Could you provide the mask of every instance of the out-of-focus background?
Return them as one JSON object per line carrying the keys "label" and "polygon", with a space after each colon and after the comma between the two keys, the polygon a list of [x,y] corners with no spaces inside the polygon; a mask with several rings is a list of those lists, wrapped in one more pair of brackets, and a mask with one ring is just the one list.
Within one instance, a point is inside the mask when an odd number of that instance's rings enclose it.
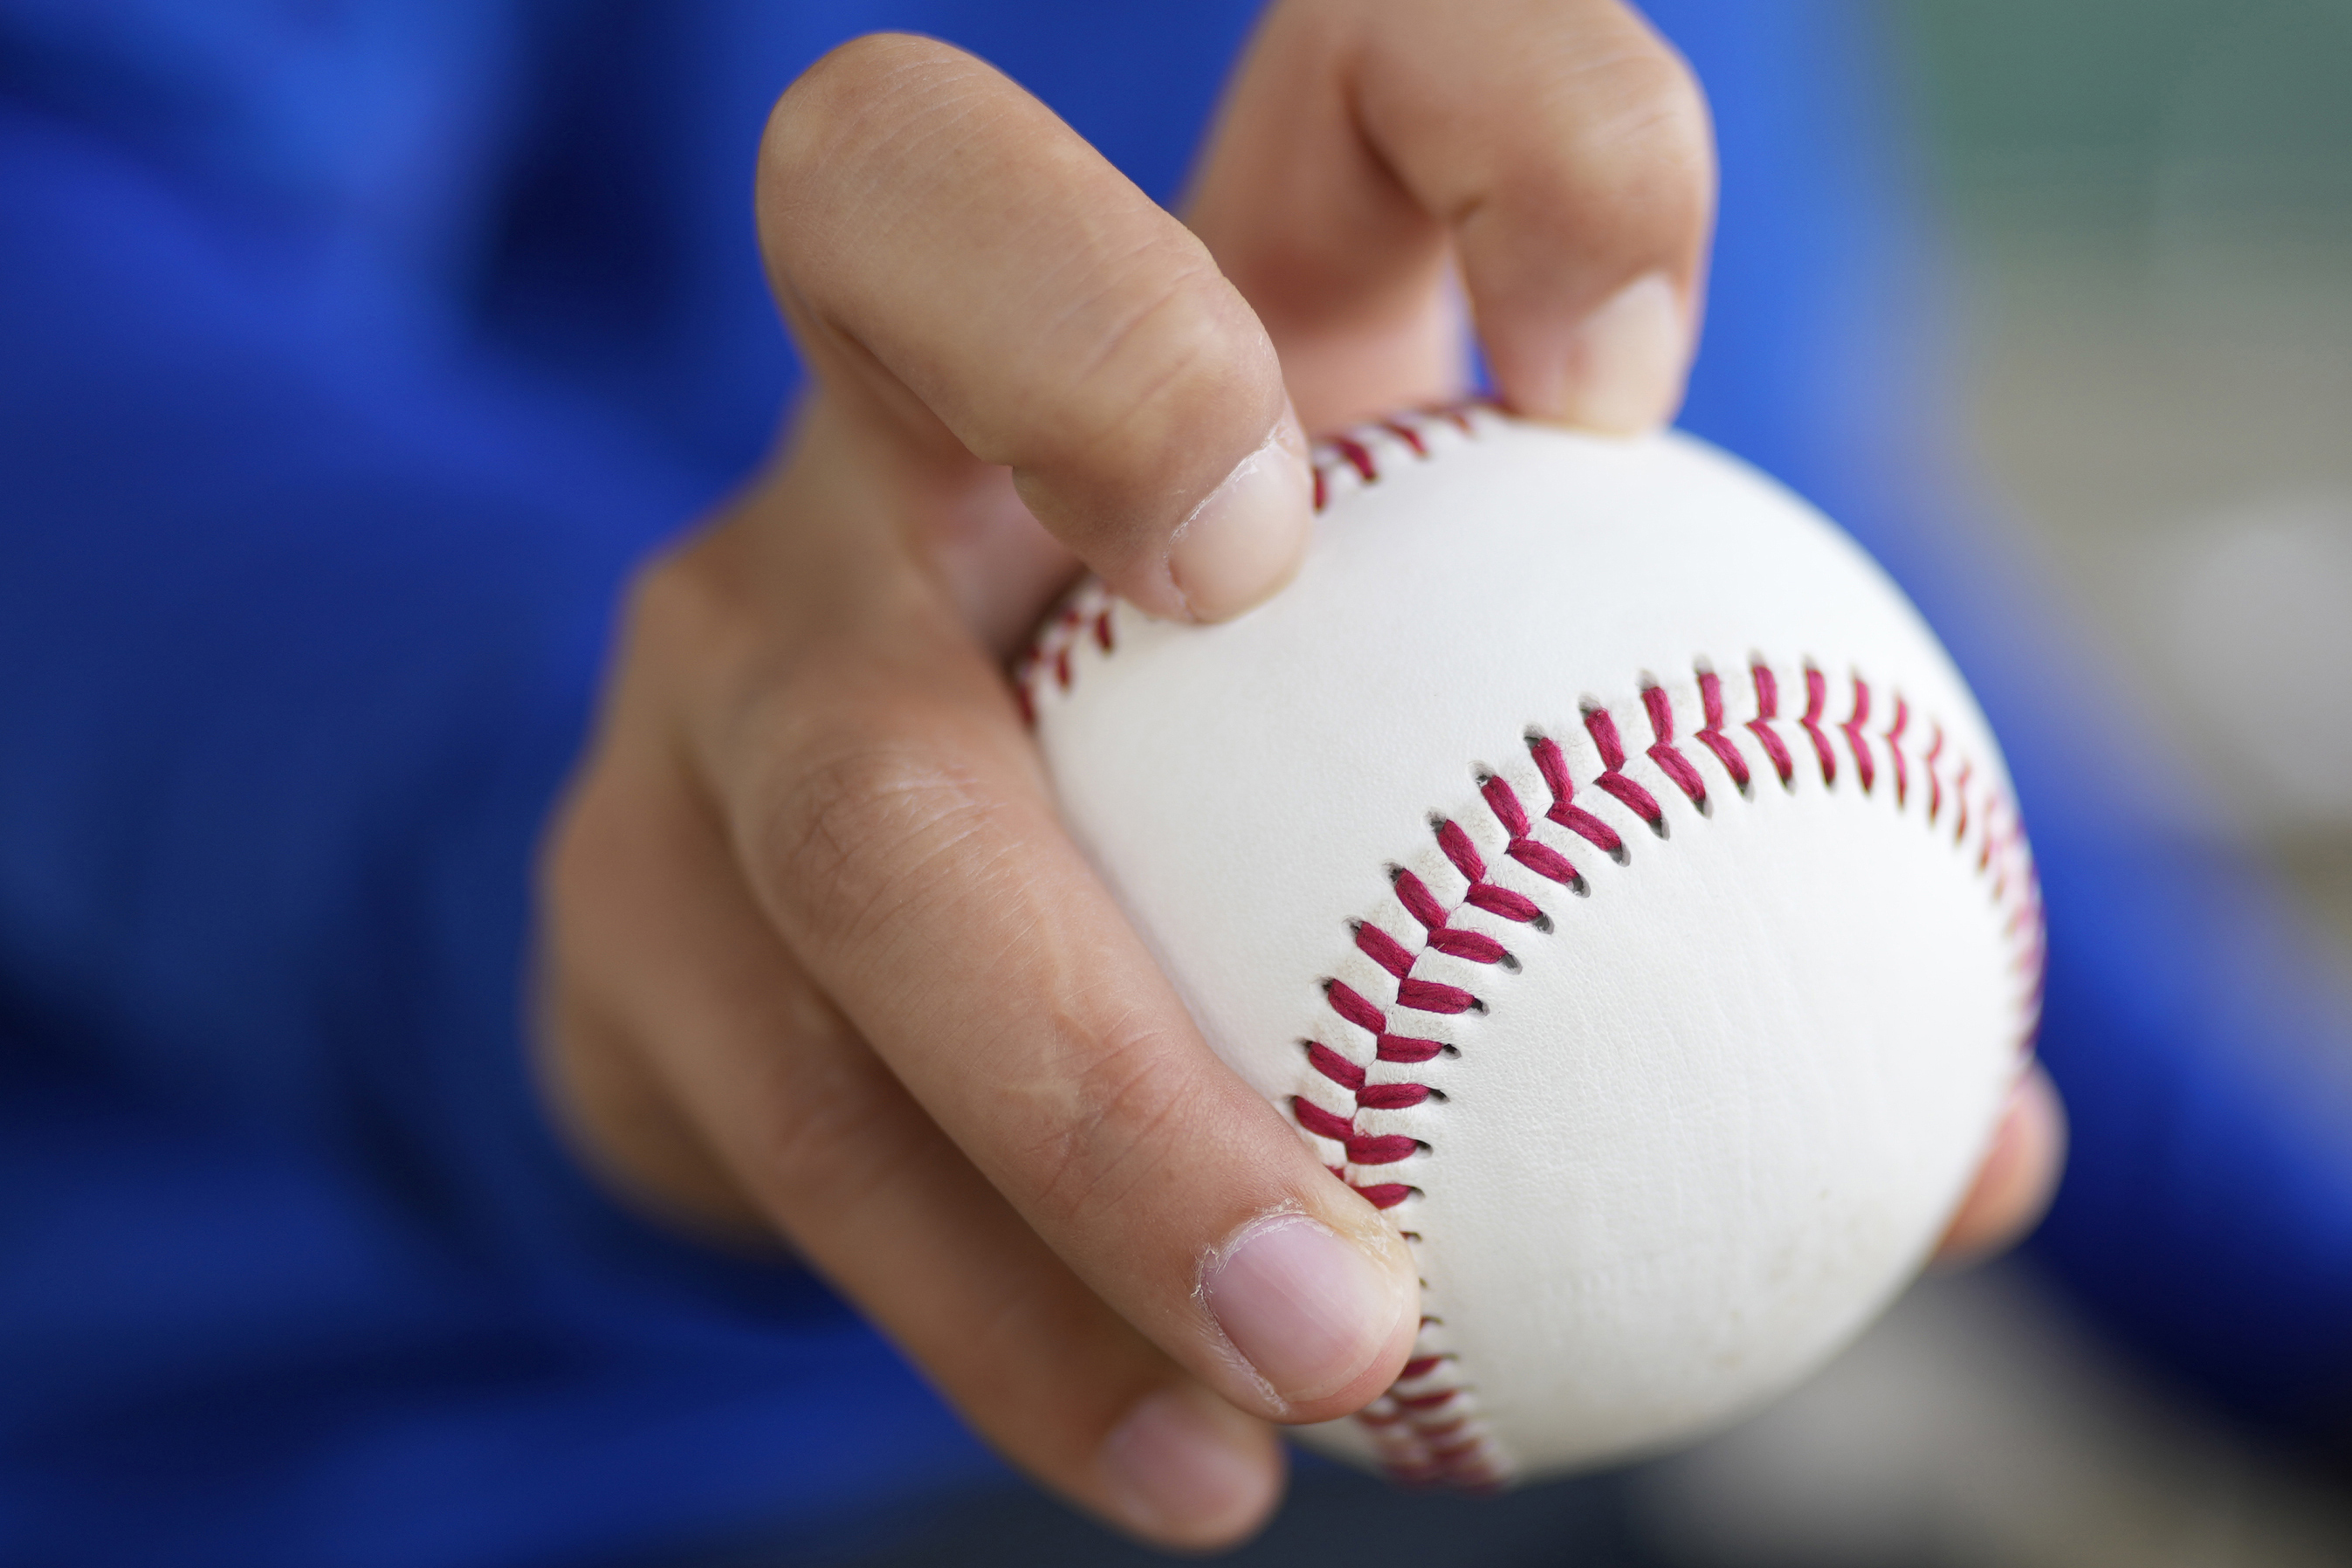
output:
{"label": "out-of-focus background", "polygon": [[[1880,11],[1918,130],[1922,176],[1949,249],[1963,455],[2101,638],[2157,726],[2237,809],[2352,957],[2352,0],[1915,0]],[[1637,1485],[1635,1511],[1674,1558],[1706,1564],[2298,1567],[2352,1563],[2352,1464],[2325,1470],[2221,1427],[2077,1331],[2022,1267],[1925,1284],[1825,1376],[1744,1428],[1657,1469]]]}
{"label": "out-of-focus background", "polygon": [[[1940,268],[1955,444],[1993,531],[2034,555],[2089,633],[2086,656],[2114,660],[2114,685],[2144,705],[2148,725],[2191,771],[2285,873],[2352,974],[2352,0],[1843,0],[1884,44],[1885,94],[1915,132],[1889,155],[1914,161]],[[1302,1568],[1381,1559],[1444,1566],[1464,1560],[1473,1536],[1481,1563],[1572,1564],[1590,1568],[2352,1568],[2352,1452],[2293,1451],[2202,1408],[2079,1321],[2023,1260],[1924,1281],[1827,1372],[1770,1409],[1685,1454],[1485,1502],[1439,1497],[1397,1504],[1378,1480],[1304,1464],[1291,1506],[1240,1562]],[[945,1505],[937,1521],[866,1568],[968,1568],[972,1563],[1139,1564],[1159,1561],[1031,1491],[1004,1487]],[[574,165],[551,159],[546,179],[519,176],[507,268],[560,334],[576,305],[562,288],[534,294],[532,266],[568,264],[574,241],[620,232],[602,220],[574,233],[529,204],[602,203],[635,214],[637,165],[621,159],[616,188],[581,194],[554,177]],[[375,1389],[372,1328],[352,1342],[351,1384],[298,1334],[288,1384],[320,1372],[322,1387]],[[653,376],[635,391],[651,400],[671,374],[663,350],[636,363],[635,327],[599,328],[580,345]],[[373,1497],[357,1479],[377,1461],[361,1437],[349,1470],[336,1438],[319,1468],[324,1497]],[[391,40],[425,54],[465,30],[460,7],[418,7],[415,35]],[[700,1318],[648,1317],[644,1344],[694,1339],[683,1376],[705,1378]],[[457,1464],[468,1466],[507,1430],[492,1398],[479,1426],[461,1412]],[[556,103],[546,123],[620,140],[635,110],[604,118]],[[354,144],[407,120],[388,89],[384,110],[352,114]],[[703,1568],[770,1568],[777,1549],[763,1537],[739,1555],[704,1554]],[[353,1241],[352,1275],[322,1250],[320,1281],[374,1279],[375,1256]],[[408,1257],[410,1207],[388,1205],[383,1255]],[[426,1436],[385,1440],[387,1477],[413,1452],[443,1461]],[[420,1322],[439,1323],[446,1284],[436,1272],[416,1298]],[[669,260],[622,246],[611,266],[668,276]],[[256,1423],[257,1452],[293,1451],[272,1416]],[[635,1453],[599,1426],[573,1454]],[[100,1453],[123,1417],[110,1414],[77,1436]],[[197,17],[202,6],[119,6],[125,16]],[[654,3],[580,8],[583,16],[652,17]],[[200,1472],[170,1482],[210,1507],[212,1481]],[[581,285],[582,311],[605,298],[601,272]],[[488,1317],[482,1345],[508,1345],[506,1319]],[[349,1550],[386,1562],[399,1546],[359,1540]],[[202,1320],[172,1317],[160,1332],[210,1333]],[[476,1388],[467,1349],[446,1387]],[[703,352],[699,328],[678,332],[680,360]],[[678,148],[693,149],[716,118],[678,131]],[[499,330],[527,339],[537,318],[518,316]],[[312,1417],[289,1395],[284,1433]],[[320,59],[335,63],[334,28],[320,27]],[[353,1005],[338,993],[321,1015],[332,1025]],[[440,1122],[422,1122],[401,1137],[441,1137]],[[359,227],[407,221],[366,210]],[[73,7],[34,5],[24,13],[65,16]],[[354,1055],[353,1073],[374,1072],[375,1058]],[[175,1384],[152,1409],[180,1409]],[[645,341],[667,342],[659,311]],[[1725,10],[1781,0],[1716,0]],[[336,9],[287,5],[288,17]],[[520,522],[514,549],[537,548]],[[424,1360],[390,1363],[403,1379]],[[730,320],[721,298],[707,319]]]}
{"label": "out-of-focus background", "polygon": [[1967,436],[1982,473],[2121,658],[2161,731],[2180,742],[2268,839],[2290,874],[2352,940],[2352,5],[2344,0],[1917,0],[1885,12],[1922,131],[1926,174],[1956,258]]}

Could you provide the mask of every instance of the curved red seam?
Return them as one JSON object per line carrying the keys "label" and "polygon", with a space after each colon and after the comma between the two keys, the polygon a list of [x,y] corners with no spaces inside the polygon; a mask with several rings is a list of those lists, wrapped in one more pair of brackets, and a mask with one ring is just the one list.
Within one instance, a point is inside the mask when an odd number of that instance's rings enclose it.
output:
{"label": "curved red seam", "polygon": [[1529,751],[1554,800],[1545,816],[1616,858],[1622,856],[1622,839],[1610,825],[1573,803],[1574,788],[1564,755],[1556,742],[1538,734],[1529,738]]}
{"label": "curved red seam", "polygon": [[1820,670],[1809,665],[1803,670],[1807,697],[1806,711],[1798,722],[1811,740],[1820,765],[1824,785],[1833,785],[1836,778],[1836,763],[1834,754],[1821,724],[1826,704],[1826,680]]}
{"label": "curved red seam", "polygon": [[1749,787],[1749,774],[1744,757],[1726,732],[1720,678],[1713,670],[1703,668],[1697,672],[1704,722],[1696,738],[1728,772],[1737,788],[1745,794]]}
{"label": "curved red seam", "polygon": [[[1400,1385],[1359,1415],[1368,1429],[1400,1428],[1409,1450],[1383,1455],[1391,1475],[1481,1489],[1500,1481],[1489,1439],[1461,1415],[1428,1419],[1458,1400],[1461,1386],[1404,1394]],[[1356,928],[1357,947],[1398,981],[1397,1007],[1445,1016],[1484,1007],[1465,988],[1412,976],[1418,956],[1379,926],[1364,921]],[[1507,782],[1489,774],[1479,781],[1481,796],[1507,836],[1504,855],[1549,880],[1583,893],[1584,880],[1566,857],[1532,837],[1527,811]],[[1445,909],[1416,876],[1400,870],[1393,883],[1400,903],[1424,930],[1423,951],[1483,964],[1506,962],[1509,953],[1495,938],[1451,927]],[[1486,862],[1457,823],[1437,823],[1439,847],[1468,883],[1461,903],[1522,924],[1545,921],[1536,901],[1486,879]],[[1552,798],[1544,816],[1622,860],[1623,840],[1610,825],[1576,805],[1566,758],[1555,742],[1531,732],[1528,749]],[[1359,1168],[1398,1163],[1428,1147],[1410,1135],[1360,1132],[1355,1121],[1293,1096],[1292,1108],[1303,1129],[1339,1143],[1349,1163]],[[1356,1112],[1410,1109],[1435,1097],[1431,1086],[1407,1081],[1371,1085],[1365,1068],[1321,1042],[1306,1041],[1308,1060],[1319,1076],[1349,1092]],[[1075,601],[1052,618],[1014,667],[1015,696],[1026,722],[1036,721],[1031,679],[1045,668],[1065,690],[1072,684],[1071,648],[1088,619]],[[1623,772],[1627,757],[1612,715],[1596,703],[1584,719],[1604,767],[1593,784],[1662,832],[1664,814],[1654,795]],[[1376,1061],[1423,1063],[1453,1048],[1440,1041],[1390,1033],[1387,1014],[1336,979],[1326,985],[1335,1014],[1373,1035]],[[1675,743],[1672,700],[1653,681],[1641,693],[1654,737],[1644,755],[1696,805],[1707,805],[1704,777]],[[1727,731],[1719,678],[1703,667],[1697,673],[1704,723],[1694,736],[1745,794],[1750,781],[1745,758]],[[1777,678],[1761,658],[1751,661],[1757,714],[1746,722],[1786,786],[1793,780],[1793,758],[1771,725],[1779,720]],[[2027,894],[2004,929],[2007,935],[2031,924],[2017,965],[2032,968],[2031,1004],[2046,983],[2036,868],[2027,859]],[[2000,830],[1997,797],[1987,797],[1977,869],[1981,876],[2000,859],[1992,891],[1999,900],[2008,886],[2010,846],[2024,842],[2020,823]],[[1836,760],[1824,729],[1828,682],[1818,669],[1807,665],[1804,729],[1828,785],[1835,782]],[[1871,701],[1868,685],[1855,676],[1852,715],[1834,726],[1845,733],[1865,794],[1875,773],[1866,731]],[[1894,719],[1885,736],[1899,809],[1907,797],[1907,765],[1901,743],[1910,715],[1897,693]],[[1367,444],[1343,436],[1323,444],[1368,484],[1381,478],[1379,458]],[[1929,824],[1940,816],[1944,784],[1937,770],[1946,739],[1938,725],[1922,762],[1929,778]],[[1392,1208],[1419,1192],[1407,1183],[1349,1184],[1379,1208]],[[1971,767],[1965,761],[1952,785],[1958,801],[1952,842],[1968,838]],[[1377,426],[1422,459],[1432,455],[1419,430],[1391,419]],[[1105,605],[1085,627],[1106,655],[1115,647],[1111,606]],[[1417,1381],[1455,1357],[1449,1352],[1414,1357],[1397,1384]],[[1475,436],[1469,405],[1423,411]],[[1313,464],[1314,504],[1320,511],[1329,500],[1326,463]],[[2021,1031],[2020,1048],[2031,1050],[2034,1026]]]}
{"label": "curved red seam", "polygon": [[1945,744],[1945,736],[1939,724],[1933,726],[1931,742],[1922,760],[1923,770],[1927,773],[1929,785],[1929,802],[1927,811],[1927,821],[1932,826],[1938,822],[1943,800],[1943,788],[1941,780],[1936,770]]}
{"label": "curved red seam", "polygon": [[[1367,443],[1345,433],[1318,439],[1310,459],[1313,482],[1313,509],[1318,512],[1326,510],[1332,498],[1333,458],[1343,464],[1368,486],[1384,478],[1381,454]],[[1492,405],[1487,400],[1475,399],[1461,403],[1423,408],[1411,414],[1377,421],[1357,428],[1378,431],[1395,438],[1417,459],[1426,460],[1434,455],[1424,434],[1428,422],[1443,419],[1470,437],[1478,434],[1470,414],[1478,407]]]}
{"label": "curved red seam", "polygon": [[1381,428],[1402,440],[1418,458],[1427,458],[1429,450],[1420,432],[1412,426],[1394,419],[1381,421]]}
{"label": "curved red seam", "polygon": [[1654,831],[1662,828],[1664,814],[1653,795],[1622,771],[1628,758],[1612,719],[1606,709],[1596,704],[1586,710],[1583,722],[1599,751],[1605,771],[1594,780],[1595,785],[1622,803]]}
{"label": "curved red seam", "polygon": [[1793,759],[1785,743],[1769,725],[1779,719],[1777,676],[1761,659],[1751,664],[1751,673],[1758,701],[1758,715],[1744,726],[1759,739],[1784,787],[1790,786],[1793,779]]}
{"label": "curved red seam", "polygon": [[[1398,1430],[1412,1450],[1386,1455],[1385,1465],[1398,1478],[1485,1485],[1498,1479],[1482,1432],[1455,1439],[1468,1416],[1433,1425],[1419,1418],[1455,1403],[1460,1386],[1405,1393],[1401,1385],[1430,1375],[1452,1352],[1415,1356],[1386,1395],[1360,1417],[1368,1427]],[[1412,976],[1419,956],[1376,923],[1363,921],[1354,928],[1359,950],[1397,980],[1397,1007],[1449,1016],[1484,1005],[1466,989]],[[1582,879],[1564,856],[1532,838],[1528,812],[1507,780],[1490,773],[1479,780],[1479,795],[1507,836],[1506,856],[1550,879],[1583,892]],[[1445,908],[1414,873],[1400,869],[1391,883],[1402,905],[1425,932],[1423,950],[1484,964],[1503,962],[1508,952],[1494,938],[1453,928]],[[1534,901],[1487,881],[1488,862],[1457,822],[1442,818],[1433,825],[1439,848],[1467,885],[1460,903],[1527,923],[1543,918]],[[1301,1096],[1291,1101],[1302,1128],[1339,1143],[1355,1168],[1397,1163],[1429,1148],[1411,1135],[1364,1133],[1355,1119],[1325,1110]],[[1433,1097],[1431,1086],[1412,1082],[1370,1085],[1365,1068],[1320,1043],[1308,1041],[1307,1050],[1318,1073],[1351,1092],[1358,1111],[1412,1108]],[[1374,1036],[1376,1060],[1426,1060],[1447,1048],[1443,1043],[1392,1036],[1387,1013],[1336,978],[1326,984],[1327,998],[1339,1016]],[[1597,703],[1584,716],[1605,772],[1594,782],[1648,821],[1664,815],[1654,795],[1622,773],[1627,758],[1612,716]],[[1530,735],[1530,752],[1555,801],[1547,816],[1597,842],[1616,837],[1608,826],[1571,805],[1574,788],[1563,752],[1545,737]],[[1654,741],[1647,754],[1695,803],[1706,804],[1706,783],[1675,746],[1671,697],[1654,682],[1642,690]],[[1705,724],[1698,737],[1736,782],[1745,783],[1745,760],[1726,731],[1719,681],[1710,671],[1698,672]],[[1770,670],[1759,660],[1752,667],[1759,710],[1748,727],[1775,757],[1786,783],[1794,769],[1769,728],[1778,692]],[[1989,796],[1981,812],[1985,838],[1975,865],[1980,876],[2001,856],[1993,895],[2000,900],[2006,886],[2006,851],[2022,832],[1998,830],[2000,799]],[[1868,685],[1856,675],[1852,716],[1841,723],[1867,794],[1875,776],[1865,729],[1871,703]],[[1808,710],[1802,721],[1828,783],[1834,783],[1835,761],[1820,720],[1827,702],[1826,678],[1807,668]],[[1899,809],[1907,796],[1907,771],[1900,742],[1908,724],[1908,705],[1899,694],[1885,738]],[[1382,1209],[1397,1205],[1418,1191],[1406,1183],[1349,1184]],[[1954,842],[1965,841],[1970,766],[1965,763],[1954,785],[1961,800]],[[1941,785],[1931,766],[1944,745],[1939,725],[1927,757],[1932,796],[1939,805]],[[2019,963],[2038,963],[2039,924]],[[2034,911],[2021,910],[2006,928],[2011,932]],[[2035,995],[2046,976],[2036,969]],[[1613,775],[1625,788],[1607,788]]]}
{"label": "curved red seam", "polygon": [[1653,731],[1654,742],[1644,753],[1697,807],[1706,808],[1708,801],[1704,782],[1693,764],[1674,746],[1674,726],[1671,702],[1663,689],[1653,683],[1643,688],[1642,700]]}
{"label": "curved red seam", "polygon": [[1853,679],[1853,710],[1850,718],[1837,726],[1844,734],[1855,762],[1857,777],[1864,795],[1872,794],[1875,774],[1874,763],[1864,729],[1870,713],[1870,694],[1868,685],[1857,675]]}
{"label": "curved red seam", "polygon": [[[1068,690],[1076,675],[1069,658],[1072,644],[1086,634],[1080,623],[1090,618],[1093,639],[1105,655],[1115,650],[1115,629],[1112,607],[1107,603],[1098,610],[1082,613],[1081,603],[1101,584],[1093,582],[1047,616],[1010,669],[1015,700],[1024,724],[1034,728],[1037,719],[1037,695],[1033,683],[1049,675],[1060,689]],[[1313,510],[1324,511],[1333,498],[1331,482],[1334,463],[1342,464],[1368,486],[1383,478],[1382,454],[1364,440],[1345,433],[1317,441],[1310,454]],[[1417,460],[1426,461],[1435,455],[1425,432],[1432,422],[1444,420],[1474,438],[1479,434],[1471,412],[1492,404],[1480,398],[1465,402],[1426,408],[1359,426],[1360,430],[1380,432],[1394,439]]]}
{"label": "curved red seam", "polygon": [[1895,780],[1895,798],[1899,810],[1907,801],[1907,763],[1901,748],[1901,742],[1907,725],[1909,715],[1906,700],[1898,692],[1895,698],[1895,711],[1893,721],[1884,736]]}

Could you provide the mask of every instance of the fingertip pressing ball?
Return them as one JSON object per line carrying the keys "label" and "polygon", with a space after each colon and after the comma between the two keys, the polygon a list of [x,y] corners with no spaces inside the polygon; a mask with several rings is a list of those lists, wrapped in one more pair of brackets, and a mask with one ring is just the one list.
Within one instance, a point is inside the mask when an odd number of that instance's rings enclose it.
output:
{"label": "fingertip pressing ball", "polygon": [[1266,606],[1212,629],[1157,623],[1091,585],[1063,606],[1016,673],[1067,821],[1226,1062],[1289,1115],[1334,1174],[1386,1211],[1413,1247],[1423,1282],[1424,1326],[1401,1381],[1359,1416],[1303,1430],[1309,1444],[1404,1479],[1484,1488],[1668,1447],[1744,1413],[1805,1375],[1854,1334],[1916,1272],[1966,1189],[2031,1042],[2042,966],[2039,891],[1998,749],[1965,684],[1909,603],[1852,542],[1786,490],[1690,437],[1589,438],[1474,408],[1397,418],[1318,448],[1318,533],[1296,584]]}

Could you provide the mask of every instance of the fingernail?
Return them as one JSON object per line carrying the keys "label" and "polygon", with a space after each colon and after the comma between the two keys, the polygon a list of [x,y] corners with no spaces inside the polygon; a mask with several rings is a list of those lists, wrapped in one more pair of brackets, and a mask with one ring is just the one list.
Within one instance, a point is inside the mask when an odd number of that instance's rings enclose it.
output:
{"label": "fingernail", "polygon": [[1288,1213],[1250,1223],[1212,1261],[1202,1279],[1205,1300],[1226,1337],[1278,1397],[1292,1405],[1316,1400],[1346,1387],[1384,1349],[1404,1306],[1392,1273],[1315,1219]]}
{"label": "fingernail", "polygon": [[1307,542],[1312,512],[1312,477],[1304,437],[1295,415],[1286,407],[1265,443],[1243,459],[1177,531],[1170,549],[1167,566],[1179,596],[1193,619],[1211,622],[1232,618],[1269,597],[1294,575]]}
{"label": "fingernail", "polygon": [[1662,426],[1672,416],[1682,399],[1688,346],[1685,315],[1674,287],[1663,273],[1653,272],[1635,279],[1591,313],[1572,334],[1566,357],[1559,415],[1569,423],[1605,434],[1633,435]]}
{"label": "fingernail", "polygon": [[1206,1544],[1227,1541],[1248,1528],[1269,1507],[1280,1478],[1267,1444],[1255,1439],[1248,1418],[1204,1391],[1170,1387],[1142,1399],[1102,1444],[1099,1461],[1106,1488],[1133,1530],[1161,1540]]}

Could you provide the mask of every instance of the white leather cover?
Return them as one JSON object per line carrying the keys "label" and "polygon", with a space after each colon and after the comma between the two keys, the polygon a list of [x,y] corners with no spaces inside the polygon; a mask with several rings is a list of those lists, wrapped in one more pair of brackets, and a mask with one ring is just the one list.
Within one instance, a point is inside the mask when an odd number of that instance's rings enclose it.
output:
{"label": "white leather cover", "polygon": [[[1569,435],[1483,411],[1404,418],[1318,450],[1328,500],[1298,580],[1269,605],[1214,629],[1163,625],[1090,587],[1051,623],[1021,674],[1066,819],[1227,1063],[1295,1118],[1324,1163],[1381,1204],[1416,1248],[1428,1321],[1407,1378],[1361,1416],[1304,1431],[1311,1445],[1403,1476],[1482,1486],[1619,1458],[1687,1439],[1789,1387],[1858,1331],[1920,1265],[1975,1171],[2032,1031],[2042,962],[2039,898],[2000,754],[1969,692],[1912,606],[1849,539],[1786,491],[1706,445],[1675,435],[1625,443]],[[1559,811],[1537,752],[1554,744],[1572,793]],[[1612,721],[1626,760],[1610,772],[1594,710]],[[1777,715],[1759,723],[1759,663],[1777,689]],[[1723,721],[1703,738],[1710,672]]]}

